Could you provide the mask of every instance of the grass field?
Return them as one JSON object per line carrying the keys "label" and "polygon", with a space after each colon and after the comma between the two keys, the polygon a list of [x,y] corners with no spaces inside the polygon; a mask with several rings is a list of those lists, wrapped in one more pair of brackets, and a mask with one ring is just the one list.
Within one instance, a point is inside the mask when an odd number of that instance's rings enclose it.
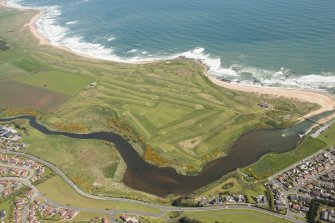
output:
{"label": "grass field", "polygon": [[[185,216],[194,219],[196,219],[204,223],[213,223],[217,222],[224,223],[244,223],[248,222],[253,223],[287,223],[292,222],[278,217],[267,214],[261,212],[248,210],[244,209],[239,209],[235,210],[230,210],[208,211],[185,212],[180,215]],[[173,222],[169,220],[169,214],[165,214],[161,219],[146,218],[150,223],[154,223]]]}
{"label": "grass field", "polygon": [[77,73],[79,74],[74,74],[57,71],[43,71],[45,72],[40,72],[28,75],[22,76],[16,79],[17,81],[28,84],[34,86],[47,89],[65,94],[71,96],[72,96],[82,90],[84,86],[86,86],[95,79],[90,78],[83,74]]}
{"label": "grass field", "polygon": [[64,182],[60,177],[57,176],[37,186],[38,190],[45,195],[50,199],[55,202],[64,205],[70,205],[75,207],[88,208],[99,210],[104,210],[108,209],[113,210],[120,210],[139,211],[152,213],[156,214],[160,213],[158,209],[148,207],[137,204],[133,204],[129,203],[113,201],[107,201],[91,199],[84,197],[80,195]]}

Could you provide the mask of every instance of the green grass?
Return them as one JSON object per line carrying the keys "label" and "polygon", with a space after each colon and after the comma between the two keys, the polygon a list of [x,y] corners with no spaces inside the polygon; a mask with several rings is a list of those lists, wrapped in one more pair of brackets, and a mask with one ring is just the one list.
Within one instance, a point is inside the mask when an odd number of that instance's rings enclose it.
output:
{"label": "green grass", "polygon": [[37,186],[38,190],[45,195],[50,199],[55,202],[64,205],[68,205],[76,207],[96,209],[97,210],[104,210],[108,209],[113,210],[120,210],[139,211],[152,213],[156,214],[160,213],[158,209],[148,207],[141,205],[122,202],[114,201],[107,201],[92,199],[87,198],[80,195],[76,192],[59,177],[57,176]]}
{"label": "green grass", "polygon": [[[62,93],[72,96],[77,93],[85,87],[91,82],[95,80],[82,74],[73,74],[60,71],[47,71],[45,72],[41,72],[27,75],[17,78],[18,81],[38,87],[44,88]],[[26,65],[24,66],[30,66],[29,70],[30,69],[35,69],[34,65]]]}
{"label": "green grass", "polygon": [[[244,209],[239,209],[235,210],[229,210],[207,211],[202,211],[184,212],[182,215],[190,218],[200,220],[201,222],[208,223],[220,222],[221,223],[243,223],[247,222],[254,223],[287,223],[291,221],[257,211],[248,210]],[[169,218],[167,213],[166,215],[159,219],[155,219],[151,218],[149,221],[153,223],[160,223],[165,222]]]}
{"label": "green grass", "polygon": [[335,124],[334,124],[329,128],[331,129],[329,129],[319,137],[319,139],[327,143],[329,147],[330,146],[335,146]]}
{"label": "green grass", "polygon": [[10,206],[10,202],[12,201],[8,200],[7,201],[0,203],[0,210],[4,210],[6,214],[5,221],[5,223],[7,219],[7,222],[10,218],[9,214]]}

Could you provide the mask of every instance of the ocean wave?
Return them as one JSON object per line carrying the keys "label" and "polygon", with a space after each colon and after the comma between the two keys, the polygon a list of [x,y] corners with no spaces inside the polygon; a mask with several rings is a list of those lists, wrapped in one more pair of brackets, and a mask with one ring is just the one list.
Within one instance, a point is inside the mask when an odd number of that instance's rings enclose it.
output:
{"label": "ocean wave", "polygon": [[109,36],[107,39],[108,42],[110,42],[116,39],[114,36]]}
{"label": "ocean wave", "polygon": [[335,89],[335,74],[330,72],[326,73],[317,74],[301,75],[293,74],[291,70],[283,67],[276,71],[274,70],[270,70],[260,69],[255,67],[247,66],[239,64],[233,64],[226,68],[222,66],[221,59],[218,57],[214,57],[209,54],[206,54],[204,48],[195,48],[194,50],[179,54],[187,58],[199,60],[208,67],[208,73],[219,78],[248,85],[254,85],[273,86],[293,88],[318,89]]}
{"label": "ocean wave", "polygon": [[[335,89],[335,73],[329,73],[302,75],[294,74],[287,68],[282,68],[278,70],[270,70],[260,69],[255,67],[238,64],[233,64],[227,68],[223,66],[220,57],[209,55],[204,48],[198,47],[192,50],[186,52],[169,55],[164,52],[160,55],[153,55],[144,50],[141,51],[134,49],[125,53],[138,54],[132,57],[122,57],[115,54],[113,48],[109,48],[97,43],[91,43],[87,41],[81,36],[71,36],[69,33],[70,29],[62,26],[58,24],[57,19],[62,13],[61,8],[55,4],[55,6],[41,7],[38,8],[44,11],[43,15],[36,22],[38,31],[44,36],[48,38],[53,45],[61,45],[66,47],[74,52],[98,59],[109,60],[119,62],[131,63],[146,62],[173,59],[181,57],[198,60],[207,66],[209,74],[220,78],[243,84],[252,85],[277,86],[293,88],[322,89]],[[27,8],[20,5],[20,0],[11,0],[6,3],[12,7],[23,8]],[[116,38],[109,36],[106,41],[112,41]],[[67,22],[67,25],[74,24],[78,21]],[[36,9],[37,7],[28,7]]]}
{"label": "ocean wave", "polygon": [[80,21],[74,20],[76,21],[71,21],[64,23],[67,25],[73,25],[78,23]]}
{"label": "ocean wave", "polygon": [[6,1],[6,5],[10,7],[22,9],[25,8],[25,6],[24,8],[21,4],[20,6],[21,0],[9,0],[11,1]]}

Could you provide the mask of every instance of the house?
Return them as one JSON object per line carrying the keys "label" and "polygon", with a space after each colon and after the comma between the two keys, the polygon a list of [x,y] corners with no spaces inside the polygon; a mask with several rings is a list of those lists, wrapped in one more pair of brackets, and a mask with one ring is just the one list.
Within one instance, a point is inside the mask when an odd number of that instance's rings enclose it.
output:
{"label": "house", "polygon": [[73,210],[68,210],[67,213],[67,218],[70,219],[74,218],[74,217],[79,213]]}
{"label": "house", "polygon": [[11,188],[7,188],[3,190],[2,195],[5,196],[6,196],[12,193],[13,192]]}
{"label": "house", "polygon": [[302,212],[306,212],[306,214],[309,210],[309,207],[305,206],[302,206],[301,209]]}
{"label": "house", "polygon": [[301,206],[298,204],[293,204],[292,207],[293,210],[300,211]]}
{"label": "house", "polygon": [[130,217],[126,214],[124,214],[119,217],[126,223],[139,223],[139,220],[134,217]]}
{"label": "house", "polygon": [[109,219],[107,217],[103,217],[102,219],[102,223],[110,223]]}

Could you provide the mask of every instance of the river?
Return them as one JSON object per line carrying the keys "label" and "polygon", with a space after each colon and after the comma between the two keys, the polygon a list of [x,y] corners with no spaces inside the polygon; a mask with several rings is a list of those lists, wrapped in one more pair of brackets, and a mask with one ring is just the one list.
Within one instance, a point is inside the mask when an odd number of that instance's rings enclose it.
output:
{"label": "river", "polygon": [[[204,165],[202,170],[197,176],[187,176],[177,173],[175,169],[170,167],[161,168],[146,162],[137,152],[128,141],[121,136],[111,132],[99,132],[83,134],[57,131],[52,131],[41,124],[33,117],[26,115],[8,118],[1,118],[0,121],[12,121],[18,119],[28,119],[31,126],[46,135],[58,135],[78,139],[94,139],[107,141],[113,143],[127,165],[127,169],[123,178],[124,183],[131,188],[159,196],[163,197],[170,194],[178,195],[190,193],[206,185],[216,181],[226,174],[235,170],[249,165],[257,161],[263,155],[270,152],[277,153],[281,153],[289,151],[295,148],[301,141],[299,134],[304,132],[311,127],[313,123],[309,121],[302,122],[288,129],[256,129],[248,132],[239,137],[237,141],[232,145],[229,155],[211,161]],[[323,116],[318,116],[317,119]]]}

